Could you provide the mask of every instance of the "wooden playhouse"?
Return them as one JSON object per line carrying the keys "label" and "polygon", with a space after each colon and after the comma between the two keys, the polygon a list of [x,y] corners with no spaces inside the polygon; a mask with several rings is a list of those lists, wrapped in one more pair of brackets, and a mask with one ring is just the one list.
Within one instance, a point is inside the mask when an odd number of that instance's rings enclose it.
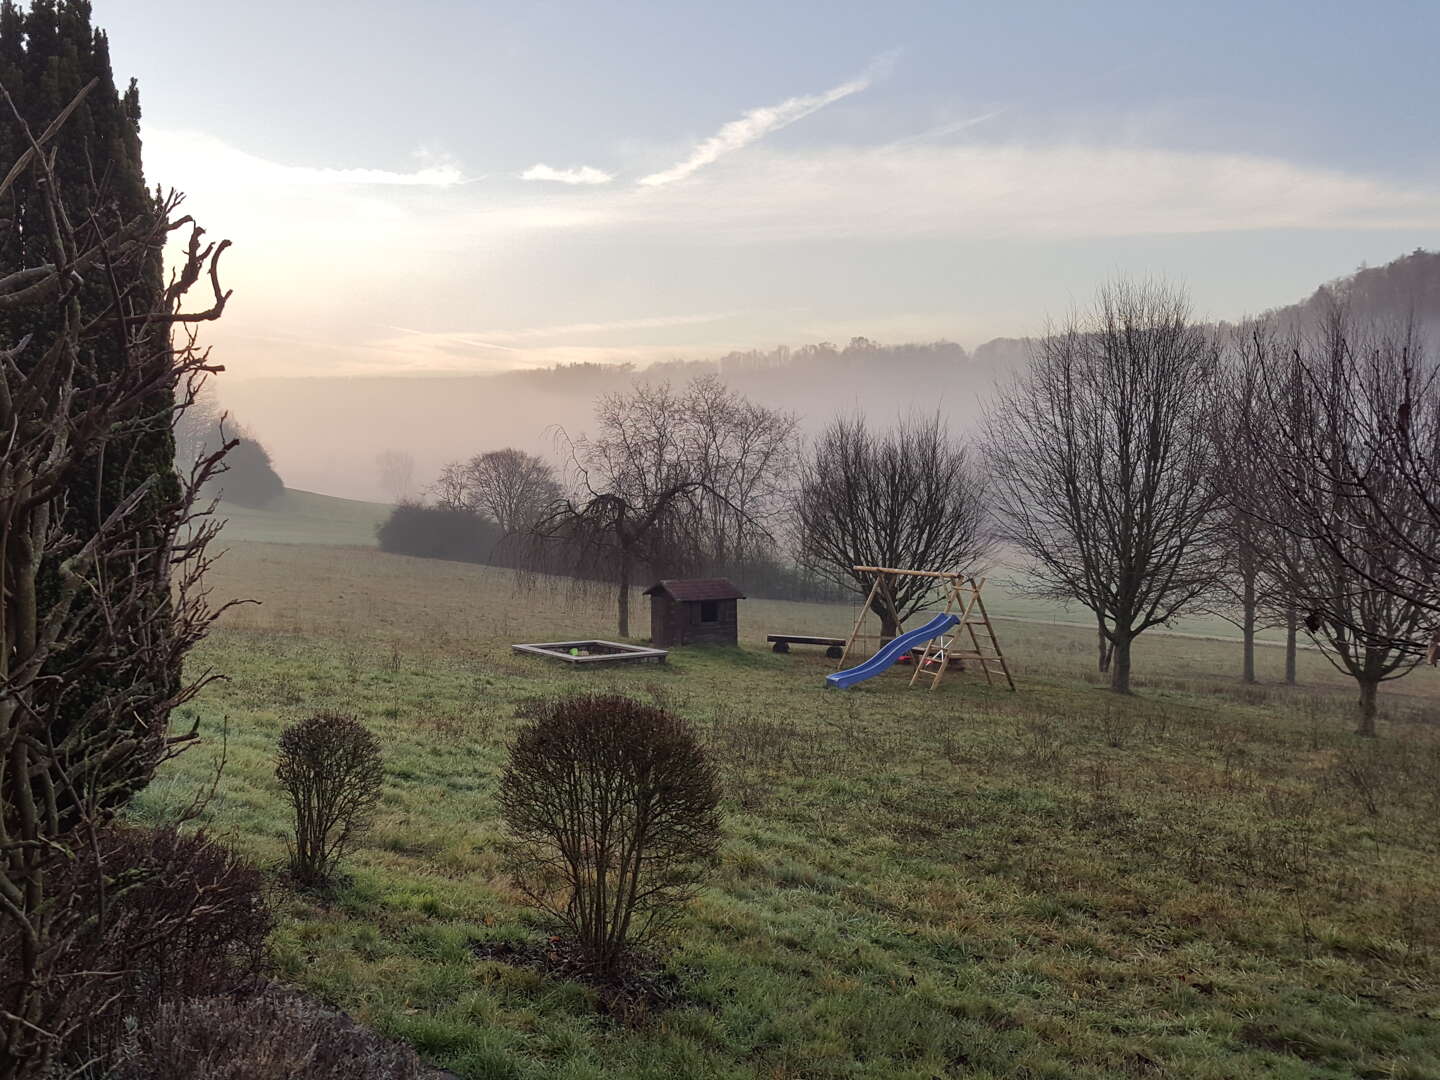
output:
{"label": "wooden playhouse", "polygon": [[651,598],[651,642],[657,649],[691,644],[711,644],[734,645],[738,644],[738,601],[746,597],[732,582],[722,579],[661,580],[644,592]]}

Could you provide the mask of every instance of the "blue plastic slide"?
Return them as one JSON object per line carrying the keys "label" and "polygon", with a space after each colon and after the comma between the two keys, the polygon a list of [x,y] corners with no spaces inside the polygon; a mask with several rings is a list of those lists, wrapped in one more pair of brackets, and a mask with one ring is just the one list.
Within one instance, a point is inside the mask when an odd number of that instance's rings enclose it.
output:
{"label": "blue plastic slide", "polygon": [[917,645],[943,635],[961,621],[953,612],[936,616],[923,626],[894,638],[873,656],[858,666],[826,675],[826,682],[832,687],[844,689],[878,674],[892,666],[899,658]]}

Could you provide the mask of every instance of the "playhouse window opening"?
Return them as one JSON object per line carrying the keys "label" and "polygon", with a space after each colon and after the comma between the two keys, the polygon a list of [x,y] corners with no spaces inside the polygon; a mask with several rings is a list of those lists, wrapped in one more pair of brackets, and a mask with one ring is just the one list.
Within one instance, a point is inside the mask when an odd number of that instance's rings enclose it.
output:
{"label": "playhouse window opening", "polygon": [[719,621],[718,601],[702,601],[700,604],[700,621],[703,623],[714,623]]}

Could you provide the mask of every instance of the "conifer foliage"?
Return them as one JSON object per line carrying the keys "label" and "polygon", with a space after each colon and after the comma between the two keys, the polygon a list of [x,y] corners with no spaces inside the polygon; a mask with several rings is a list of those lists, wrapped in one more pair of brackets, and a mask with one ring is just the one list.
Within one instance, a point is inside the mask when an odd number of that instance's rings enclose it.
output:
{"label": "conifer foliage", "polygon": [[[48,145],[53,185],[35,168],[18,176],[0,207],[10,226],[0,231],[0,267],[37,268],[57,261],[46,188],[52,187],[80,248],[96,243],[107,224],[153,222],[158,208],[147,188],[141,165],[139,92],[134,82],[121,94],[114,85],[106,34],[91,26],[88,0],[37,0],[27,12],[7,0],[0,7],[0,80],[12,102],[0,104],[0,161],[7,169],[29,148],[26,127],[38,135],[92,80],[96,81]],[[105,394],[119,378],[148,377],[153,385],[119,423],[115,436],[71,464],[56,508],[63,528],[82,541],[92,536],[140,486],[148,486],[130,521],[152,520],[179,495],[171,422],[175,391],[164,374],[169,365],[168,323],[152,318],[165,293],[160,247],[107,261],[107,272],[77,273],[72,299],[81,326],[118,306],[124,311],[123,331],[112,320],[74,337],[76,394]],[[66,335],[72,315],[63,304],[0,307],[0,348],[30,340],[15,360],[22,370],[44,363]],[[151,683],[157,702],[179,681],[179,670],[157,670],[139,665],[69,673],[78,682],[53,717],[55,737],[69,736],[107,686],[121,681]],[[90,604],[102,605],[147,579],[152,587],[147,602],[132,606],[138,623],[163,610],[171,600],[153,525],[141,540],[152,552],[133,568],[116,563]],[[49,664],[52,672],[73,668],[71,661],[92,646],[102,620],[96,620],[89,638],[77,637]],[[50,557],[41,581],[40,606],[46,608],[60,593],[58,560]],[[136,709],[130,736],[146,741],[165,714]],[[120,801],[134,789],[120,781],[111,794]],[[152,366],[149,373],[125,372],[138,363]],[[114,773],[94,780],[107,788],[116,778]]]}
{"label": "conifer foliage", "polygon": [[[83,943],[102,940],[123,898],[150,881],[150,872],[108,859],[99,840],[112,817],[194,733],[170,733],[168,716],[211,678],[204,670],[182,677],[183,660],[216,619],[204,581],[217,524],[196,510],[196,493],[220,465],[227,447],[219,447],[181,478],[173,467],[173,422],[215,369],[190,332],[195,324],[219,317],[229,296],[220,287],[219,260],[228,243],[209,244],[195,221],[178,213],[180,195],[147,192],[140,166],[138,94],[114,88],[105,36],[90,27],[89,5],[78,0],[37,0],[29,11],[0,3],[0,433],[0,801],[0,1080],[46,1076],[58,1049],[84,1022],[90,981],[114,981],[124,973]],[[171,277],[163,276],[161,255],[171,237],[182,238]],[[188,292],[202,281],[214,291],[209,303],[186,304]]]}

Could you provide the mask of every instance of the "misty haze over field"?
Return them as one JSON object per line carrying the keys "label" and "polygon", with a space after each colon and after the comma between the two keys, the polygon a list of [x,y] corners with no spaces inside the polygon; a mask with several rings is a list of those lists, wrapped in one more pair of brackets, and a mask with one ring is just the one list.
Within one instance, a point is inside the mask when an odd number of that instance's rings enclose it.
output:
{"label": "misty haze over field", "polygon": [[[712,359],[635,364],[591,362],[481,375],[454,374],[288,377],[225,380],[222,401],[263,438],[289,486],[363,499],[393,499],[375,468],[376,449],[401,449],[416,459],[412,495],[420,495],[445,463],[501,446],[513,446],[562,463],[564,440],[589,429],[597,396],[643,381],[683,382],[702,374],[716,374],[751,399],[796,413],[803,433],[813,433],[837,413],[864,413],[886,422],[909,411],[940,412],[961,431],[973,431],[994,390],[1025,365],[1031,344],[1023,339],[997,338],[968,351],[953,341],[893,346],[859,338],[838,346],[827,343],[729,353]],[[1339,297],[1358,315],[1401,321],[1414,315],[1432,340],[1440,340],[1440,254],[1417,253],[1383,268],[1363,272],[1317,290],[1308,300],[1267,314],[1278,325],[1313,325],[1328,297]]]}

